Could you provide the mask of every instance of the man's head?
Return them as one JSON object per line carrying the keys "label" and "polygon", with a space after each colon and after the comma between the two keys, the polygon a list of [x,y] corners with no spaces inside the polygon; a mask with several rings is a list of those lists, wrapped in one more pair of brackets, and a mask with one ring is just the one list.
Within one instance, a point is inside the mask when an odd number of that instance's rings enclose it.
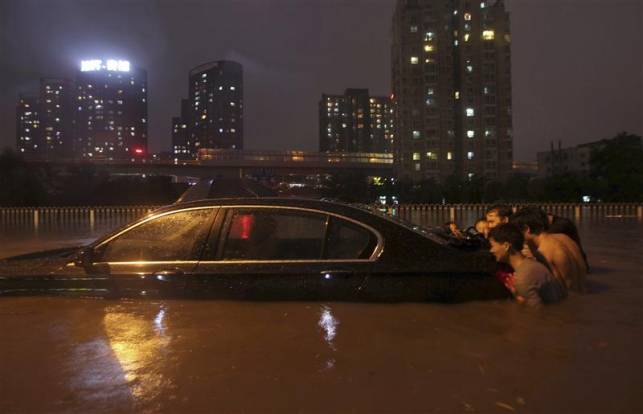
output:
{"label": "man's head", "polygon": [[494,205],[488,209],[485,215],[487,223],[488,228],[491,229],[501,224],[508,223],[511,216],[513,212],[510,206],[498,204]]}
{"label": "man's head", "polygon": [[497,261],[508,263],[510,255],[517,254],[522,250],[524,239],[522,234],[518,227],[509,223],[502,224],[490,230],[488,238],[490,245],[490,252],[493,254]]}
{"label": "man's head", "polygon": [[536,236],[540,234],[547,229],[547,216],[541,209],[534,207],[525,207],[512,216],[510,222],[518,227],[527,241],[531,240]]}
{"label": "man's head", "polygon": [[480,218],[475,222],[474,227],[476,231],[480,234],[482,234],[486,237],[488,232],[488,228],[487,224],[486,217],[482,217],[484,218]]}

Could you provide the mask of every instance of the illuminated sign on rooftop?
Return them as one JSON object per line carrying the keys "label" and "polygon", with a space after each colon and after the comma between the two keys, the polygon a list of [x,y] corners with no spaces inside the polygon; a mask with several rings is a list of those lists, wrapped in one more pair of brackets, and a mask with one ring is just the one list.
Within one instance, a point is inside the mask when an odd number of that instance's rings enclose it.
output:
{"label": "illuminated sign on rooftop", "polygon": [[123,72],[130,72],[130,62],[125,60],[120,60],[110,59],[106,60],[94,59],[92,60],[85,60],[81,61],[81,71],[85,72],[92,71],[99,71],[103,70]]}

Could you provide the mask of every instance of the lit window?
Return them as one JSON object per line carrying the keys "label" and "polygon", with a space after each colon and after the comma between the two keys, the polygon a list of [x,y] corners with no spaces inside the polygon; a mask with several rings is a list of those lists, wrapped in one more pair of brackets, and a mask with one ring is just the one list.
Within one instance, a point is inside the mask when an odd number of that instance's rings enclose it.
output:
{"label": "lit window", "polygon": [[470,180],[474,177],[474,173],[468,173],[468,179]]}
{"label": "lit window", "polygon": [[431,40],[434,38],[435,34],[432,32],[426,32],[425,35],[425,39],[426,41]]}
{"label": "lit window", "polygon": [[485,137],[493,136],[492,135],[492,131],[487,129],[486,131],[485,129]]}
{"label": "lit window", "polygon": [[504,38],[507,43],[510,43],[511,42],[511,38],[510,34],[506,34],[505,33]]}
{"label": "lit window", "polygon": [[425,44],[424,49],[426,52],[430,52],[434,51],[434,49],[433,45],[427,44]]}
{"label": "lit window", "polygon": [[435,99],[430,97],[427,97],[426,102],[426,104],[430,106],[434,104],[435,103]]}
{"label": "lit window", "polygon": [[413,55],[410,59],[410,63],[413,64],[418,64],[419,60],[418,61],[418,57],[414,56]]}
{"label": "lit window", "polygon": [[416,130],[415,129],[412,133],[413,138],[416,139],[420,138],[421,134],[420,135],[420,131]]}
{"label": "lit window", "polygon": [[475,116],[475,112],[473,108],[466,108],[466,115],[467,117],[471,117]]}
{"label": "lit window", "polygon": [[420,160],[420,153],[416,152],[414,152],[412,156],[413,160],[416,161]]}
{"label": "lit window", "polygon": [[421,164],[419,163],[415,163],[415,171],[420,171],[421,169]]}
{"label": "lit window", "polygon": [[455,99],[458,100],[460,97],[460,93],[459,91],[455,91],[454,94]]}
{"label": "lit window", "polygon": [[438,156],[437,157],[437,153],[433,152],[427,152],[426,155],[429,160],[437,160]]}
{"label": "lit window", "polygon": [[466,70],[468,73],[472,73],[473,69],[473,66],[472,65],[468,65],[466,66]]}
{"label": "lit window", "polygon": [[468,130],[467,133],[467,137],[470,138],[474,138],[475,136],[475,131],[473,130]]}
{"label": "lit window", "polygon": [[468,160],[472,160],[474,157],[474,153],[472,152],[467,152],[467,158]]}
{"label": "lit window", "polygon": [[230,102],[230,106],[234,107],[235,106],[235,102]]}
{"label": "lit window", "polygon": [[235,90],[236,90],[235,86],[230,86],[230,90],[234,91]]}
{"label": "lit window", "polygon": [[494,40],[495,36],[495,32],[492,30],[484,30],[482,34],[483,39],[486,40]]}
{"label": "lit window", "polygon": [[447,152],[447,160],[452,160],[452,152]]}
{"label": "lit window", "polygon": [[454,40],[454,46],[456,46],[456,48],[459,44],[458,40],[456,40],[458,39]]}
{"label": "lit window", "polygon": [[220,90],[223,90],[223,86],[219,86],[218,89],[218,90],[222,91]]}
{"label": "lit window", "polygon": [[463,38],[464,42],[468,42],[470,37],[470,34],[468,33],[466,33]]}
{"label": "lit window", "polygon": [[485,8],[486,4],[485,6],[485,2],[481,2],[480,4],[480,8]]}
{"label": "lit window", "polygon": [[434,89],[432,88],[428,88],[427,93],[427,95],[432,95],[430,96],[434,95]]}
{"label": "lit window", "polygon": [[206,72],[205,74],[204,72],[202,75],[202,78],[206,78],[207,76]]}
{"label": "lit window", "polygon": [[418,26],[416,25],[411,25],[410,28],[410,32],[412,33],[416,33],[418,30]]}
{"label": "lit window", "polygon": [[471,19],[471,14],[469,13],[464,13],[464,20],[466,21],[470,21]]}

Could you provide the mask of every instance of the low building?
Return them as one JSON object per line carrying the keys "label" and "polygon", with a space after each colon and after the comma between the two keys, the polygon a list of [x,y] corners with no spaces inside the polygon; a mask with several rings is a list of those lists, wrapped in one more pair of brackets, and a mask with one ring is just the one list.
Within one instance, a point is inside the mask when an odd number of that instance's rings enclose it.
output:
{"label": "low building", "polygon": [[537,152],[537,164],[538,176],[544,177],[560,175],[568,173],[581,174],[588,174],[590,170],[590,162],[592,150],[600,145],[600,141],[581,145],[573,147],[563,148],[560,140],[556,149],[552,141],[550,145],[550,151]]}

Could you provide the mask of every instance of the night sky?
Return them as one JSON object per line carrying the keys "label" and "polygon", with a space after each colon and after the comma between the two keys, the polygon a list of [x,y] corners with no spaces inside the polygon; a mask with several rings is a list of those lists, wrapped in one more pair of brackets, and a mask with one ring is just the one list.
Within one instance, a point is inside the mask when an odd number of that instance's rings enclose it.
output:
{"label": "night sky", "polygon": [[[211,60],[231,59],[244,65],[245,148],[276,150],[288,149],[317,150],[318,132],[317,104],[322,93],[341,93],[348,87],[369,88],[372,94],[390,95],[390,32],[394,0],[0,0],[0,146],[15,146],[15,106],[18,92],[36,93],[40,76],[73,77],[81,59],[114,57],[127,60],[148,70],[150,151],[170,150],[171,117],[179,114],[180,99],[187,96],[188,70]],[[562,140],[564,147],[608,137],[622,131],[643,134],[643,2],[639,0],[508,0],[511,14],[515,153],[515,160],[535,160],[535,152],[548,148],[550,140]]]}

